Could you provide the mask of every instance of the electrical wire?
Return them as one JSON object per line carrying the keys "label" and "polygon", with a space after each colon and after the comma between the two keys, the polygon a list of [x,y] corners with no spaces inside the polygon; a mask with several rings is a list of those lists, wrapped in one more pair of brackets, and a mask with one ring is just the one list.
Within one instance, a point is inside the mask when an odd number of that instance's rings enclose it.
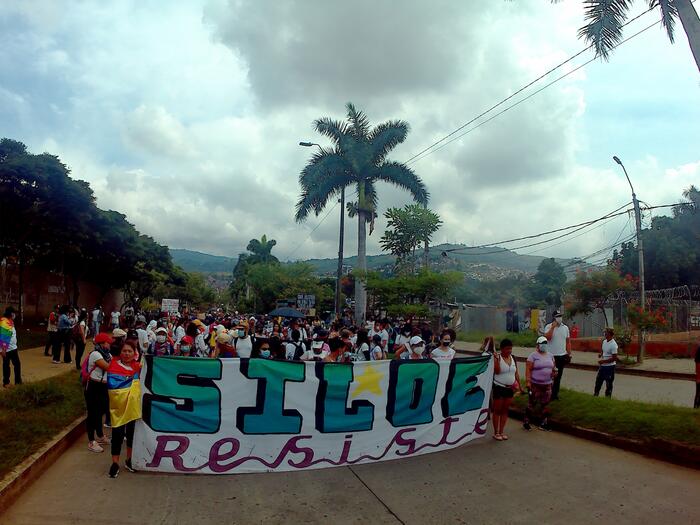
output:
{"label": "electrical wire", "polygon": [[293,255],[295,255],[298,250],[308,241],[316,230],[317,230],[330,214],[337,206],[340,201],[338,199],[335,204],[331,207],[324,217],[319,222],[309,233],[307,237],[293,250],[287,258],[291,260]]}
{"label": "electrical wire", "polygon": [[[455,130],[419,153],[415,155],[404,163],[408,165],[419,161],[475,130],[524,102],[591,63],[599,57],[595,56],[594,57],[564,74],[528,95],[524,98],[514,103],[492,116],[446,142],[444,141],[505,102],[531,85],[542,77],[532,82],[514,94],[508,97],[462,126]],[[660,20],[656,21],[618,43],[610,49],[614,49],[634,38],[658,24]],[[586,48],[558,66],[557,68],[573,59],[589,48]],[[629,23],[637,19],[651,10],[651,8],[628,22]],[[542,76],[545,76],[555,69],[555,68]]]}

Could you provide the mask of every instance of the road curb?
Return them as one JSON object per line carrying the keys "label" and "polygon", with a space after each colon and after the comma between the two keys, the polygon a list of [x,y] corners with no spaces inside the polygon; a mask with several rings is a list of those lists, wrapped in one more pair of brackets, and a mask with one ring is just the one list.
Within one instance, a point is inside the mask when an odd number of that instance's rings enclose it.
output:
{"label": "road curb", "polygon": [[48,443],[17,466],[6,476],[0,482],[0,515],[2,515],[27,488],[32,483],[48,469],[58,458],[68,448],[85,432],[85,416],[81,416],[74,421]]}
{"label": "road curb", "polygon": [[[667,379],[695,381],[695,374],[690,373],[668,372],[645,370],[626,367],[618,364],[614,373],[619,374],[646,377],[658,379]],[[579,363],[568,363],[567,368],[577,369],[591,371],[597,371],[599,366]],[[481,352],[477,351],[458,349],[454,349],[459,353],[470,355],[481,355]],[[515,356],[516,362],[522,363],[526,362],[527,357]]]}
{"label": "road curb", "polygon": [[[648,457],[685,467],[700,470],[700,446],[696,446],[678,442],[660,439],[653,439],[639,440],[617,436],[603,432],[560,422],[553,418],[549,418],[551,429],[591,441],[632,452]],[[521,421],[524,416],[524,412],[518,409],[512,408],[508,411],[510,417]]]}

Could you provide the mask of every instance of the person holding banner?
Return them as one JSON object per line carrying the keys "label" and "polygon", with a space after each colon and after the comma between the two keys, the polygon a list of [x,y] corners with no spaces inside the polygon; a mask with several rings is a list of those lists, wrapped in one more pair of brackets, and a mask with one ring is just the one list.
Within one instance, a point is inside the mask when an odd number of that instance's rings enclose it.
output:
{"label": "person holding banner", "polygon": [[135,472],[131,463],[135,421],[141,418],[141,398],[139,377],[140,369],[140,363],[134,359],[136,354],[135,348],[130,343],[125,343],[118,358],[111,361],[107,370],[107,383],[112,431],[111,447],[112,461],[109,471],[109,478],[116,478],[120,472],[119,463],[122,444],[126,436],[127,446],[125,468],[131,472]]}

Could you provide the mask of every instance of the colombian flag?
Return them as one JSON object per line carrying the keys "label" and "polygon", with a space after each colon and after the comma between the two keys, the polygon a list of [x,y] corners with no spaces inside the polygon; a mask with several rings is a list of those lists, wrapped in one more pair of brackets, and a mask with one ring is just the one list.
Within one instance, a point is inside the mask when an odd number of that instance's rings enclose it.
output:
{"label": "colombian flag", "polygon": [[12,319],[7,317],[0,317],[0,349],[7,349],[10,343],[14,324]]}
{"label": "colombian flag", "polygon": [[107,384],[110,410],[111,424],[114,427],[122,426],[130,422],[141,418],[141,396],[139,374],[140,376],[140,365],[137,361],[133,361],[130,365],[131,369],[124,367],[118,359],[113,359],[107,371]]}

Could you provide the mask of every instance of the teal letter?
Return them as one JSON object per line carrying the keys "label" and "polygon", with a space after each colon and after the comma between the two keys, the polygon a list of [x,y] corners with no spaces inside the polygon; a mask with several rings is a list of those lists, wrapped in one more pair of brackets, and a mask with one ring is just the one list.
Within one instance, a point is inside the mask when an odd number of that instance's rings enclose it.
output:
{"label": "teal letter", "polygon": [[463,358],[451,360],[450,367],[445,393],[441,401],[442,413],[443,417],[458,415],[473,410],[482,409],[485,393],[477,384],[478,380],[477,376],[483,373],[488,367],[489,357],[476,357],[474,358]]}
{"label": "teal letter", "polygon": [[424,360],[393,360],[390,364],[390,376],[387,400],[386,418],[394,427],[398,427],[430,423],[433,419],[432,407],[435,400],[439,371],[439,366],[437,362]]}
{"label": "teal letter", "polygon": [[236,425],[243,434],[299,434],[302,424],[302,415],[296,410],[284,409],[285,385],[286,381],[303,382],[305,377],[305,364],[300,362],[276,361],[265,359],[240,359],[241,371],[246,378],[257,379],[257,388],[256,405],[252,407],[240,407],[237,411]]}
{"label": "teal letter", "polygon": [[347,407],[349,388],[354,376],[353,375],[353,364],[342,364],[318,362],[315,369],[316,375],[319,379],[320,383],[316,399],[316,427],[318,431],[325,433],[349,432],[371,430],[373,426],[374,412],[374,405],[366,400],[356,400],[352,402],[350,408]]}
{"label": "teal letter", "polygon": [[143,420],[153,431],[177,433],[217,433],[220,427],[220,408],[221,394],[213,380],[222,378],[222,366],[220,360],[174,357],[160,357],[146,356],[147,364],[147,374],[144,382],[150,392],[143,395]]}

